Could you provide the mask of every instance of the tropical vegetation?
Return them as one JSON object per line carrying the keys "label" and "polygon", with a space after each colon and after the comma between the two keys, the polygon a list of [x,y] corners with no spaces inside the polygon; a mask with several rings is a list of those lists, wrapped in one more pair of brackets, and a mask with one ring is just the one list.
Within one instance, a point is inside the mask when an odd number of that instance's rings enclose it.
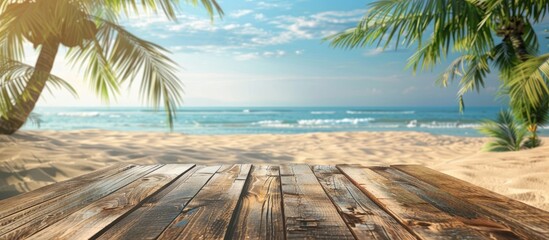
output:
{"label": "tropical vegetation", "polygon": [[327,38],[334,47],[355,48],[376,45],[383,48],[394,47],[416,48],[415,53],[409,58],[408,65],[414,71],[431,69],[454,54],[459,55],[440,76],[437,82],[446,87],[450,82],[458,81],[460,88],[458,92],[460,111],[464,108],[464,94],[473,91],[478,91],[485,86],[487,76],[494,68],[498,71],[501,84],[500,92],[509,97],[509,105],[515,118],[524,121],[530,134],[532,146],[540,145],[537,133],[538,126],[547,122],[548,100],[549,54],[539,55],[539,40],[533,25],[542,21],[549,10],[549,1],[545,0],[379,0],[370,4],[369,10],[357,26]]}
{"label": "tropical vegetation", "polygon": [[[18,130],[27,120],[44,89],[54,91],[53,87],[63,88],[77,95],[70,82],[51,73],[56,58],[61,47],[66,48],[67,58],[71,65],[82,70],[84,81],[88,83],[101,98],[107,102],[120,93],[121,87],[138,85],[140,96],[157,110],[162,105],[167,114],[167,122],[172,128],[177,106],[182,102],[182,85],[177,76],[177,64],[167,56],[168,51],[160,46],[140,38],[130,32],[120,25],[121,19],[146,14],[162,14],[174,22],[180,7],[180,0],[149,0],[145,1],[129,0],[0,0],[0,134],[11,134]],[[220,17],[223,13],[216,0],[185,0],[194,5],[202,5],[212,17],[217,13]],[[34,67],[24,63],[26,43],[31,43],[38,55]]]}
{"label": "tropical vegetation", "polygon": [[483,123],[479,129],[482,133],[494,139],[493,141],[489,142],[484,145],[483,149],[487,151],[517,151],[521,149],[525,143],[525,138],[527,131],[523,124],[518,123],[518,122],[510,111],[501,111],[498,115],[496,120],[487,120]]}

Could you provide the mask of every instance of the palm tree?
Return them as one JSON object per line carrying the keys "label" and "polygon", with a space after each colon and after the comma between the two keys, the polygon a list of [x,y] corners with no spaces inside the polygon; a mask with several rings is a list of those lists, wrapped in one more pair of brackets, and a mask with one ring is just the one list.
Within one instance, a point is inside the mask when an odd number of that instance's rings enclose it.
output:
{"label": "palm tree", "polygon": [[533,24],[541,22],[549,9],[549,1],[532,0],[391,0],[382,0],[372,3],[366,15],[355,27],[327,38],[334,47],[353,48],[375,45],[385,48],[393,45],[397,48],[402,45],[406,47],[416,47],[416,52],[410,57],[408,65],[413,71],[431,69],[446,58],[452,52],[458,53],[459,57],[453,61],[445,72],[439,77],[438,82],[445,87],[452,81],[459,80],[460,89],[458,96],[461,111],[464,106],[463,95],[471,90],[479,91],[485,84],[486,77],[494,66],[500,72],[502,91],[509,94],[511,101],[510,107],[520,107],[527,112],[547,106],[542,104],[542,100],[549,92],[547,81],[549,74],[549,53],[535,58],[539,48],[538,37],[533,28]]}
{"label": "palm tree", "polygon": [[[145,1],[129,0],[0,0],[0,134],[11,134],[18,130],[26,121],[44,89],[52,87],[63,87],[76,95],[74,88],[66,81],[52,74],[51,71],[60,47],[66,47],[68,60],[75,66],[83,70],[84,78],[104,101],[108,101],[117,94],[124,83],[130,86],[139,84],[140,95],[156,109],[162,104],[167,114],[167,122],[172,128],[176,108],[182,101],[182,86],[176,75],[177,64],[168,58],[164,48],[135,36],[118,24],[120,17],[145,13],[157,13],[161,10],[169,20],[176,20],[176,13],[180,4],[178,0],[149,0]],[[187,0],[191,4],[204,6],[212,18],[216,11],[220,16],[224,13],[215,0]],[[39,53],[34,67],[23,63],[25,42],[30,42]]]}
{"label": "palm tree", "polygon": [[541,142],[537,135],[538,127],[543,126],[549,123],[549,95],[545,95],[543,99],[541,99],[540,105],[536,106],[529,105],[529,104],[524,102],[515,100],[510,103],[515,105],[512,108],[517,119],[524,123],[526,130],[531,134],[527,140],[523,145],[527,148],[534,148],[540,146]]}
{"label": "palm tree", "polygon": [[479,129],[480,132],[490,137],[494,138],[494,140],[489,142],[484,145],[483,149],[487,151],[517,151],[521,149],[523,141],[527,131],[518,121],[514,118],[512,113],[508,111],[500,111],[496,120],[487,120],[483,123]]}

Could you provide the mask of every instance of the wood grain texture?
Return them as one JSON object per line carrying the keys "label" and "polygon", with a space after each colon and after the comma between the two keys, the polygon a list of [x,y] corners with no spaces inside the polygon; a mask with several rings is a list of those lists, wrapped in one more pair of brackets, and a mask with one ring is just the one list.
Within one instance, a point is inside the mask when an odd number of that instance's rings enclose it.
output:
{"label": "wood grain texture", "polygon": [[392,181],[408,191],[411,192],[432,205],[456,218],[468,226],[477,230],[489,238],[502,239],[526,239],[525,234],[515,233],[513,229],[518,230],[511,222],[501,218],[492,216],[486,211],[466,201],[448,194],[431,185],[421,181],[411,176],[392,168],[386,167],[371,167],[370,169]]}
{"label": "wood grain texture", "polygon": [[378,206],[350,181],[334,166],[313,166],[313,171],[324,189],[357,239],[408,239],[406,240],[417,239],[408,230],[395,219]]}
{"label": "wood grain texture", "polygon": [[367,168],[357,165],[337,165],[338,168],[360,189],[371,199],[400,222],[406,226],[416,235],[422,238],[429,239],[489,239],[477,231],[468,227],[464,223],[431,205],[427,202],[410,192],[402,188],[392,180],[384,177]]}
{"label": "wood grain texture", "polygon": [[0,202],[0,239],[136,239],[403,239],[549,239],[549,213],[430,169],[419,166],[365,167],[358,165],[319,166],[310,167],[306,165],[258,166],[245,165],[199,166],[172,164],[147,166],[119,165],[17,196]]}
{"label": "wood grain texture", "polygon": [[65,181],[45,186],[30,192],[20,194],[11,198],[0,200],[0,220],[10,215],[33,206],[38,205],[43,202],[68,194],[90,183],[118,173],[126,170],[135,166],[136,165],[124,164],[114,164],[114,165]]}
{"label": "wood grain texture", "polygon": [[164,230],[183,210],[188,203],[210,179],[218,170],[221,166],[197,166],[186,173],[164,190],[148,199],[145,203],[128,215],[105,231],[94,238],[99,239],[126,239],[130,240],[137,239],[156,239]]}
{"label": "wood grain texture", "polygon": [[235,218],[233,226],[229,228],[234,230],[232,236],[233,239],[284,239],[284,229],[280,183],[279,166],[274,166],[254,165],[250,174],[247,186],[245,190],[238,209],[238,214]]}
{"label": "wood grain texture", "polygon": [[169,164],[163,166],[103,198],[98,200],[74,213],[53,224],[32,236],[28,239],[88,239],[130,211],[148,197],[154,194],[175,179],[194,166],[190,164]]}
{"label": "wood grain texture", "polygon": [[158,239],[224,239],[234,211],[241,196],[243,188],[251,168],[250,164],[238,164],[236,165],[223,165],[212,178],[188,204],[183,211],[165,230]]}
{"label": "wood grain texture", "polygon": [[549,212],[544,211],[477,186],[450,176],[422,166],[416,165],[398,165],[392,167],[431,185],[435,187],[441,192],[448,194],[455,198],[461,199],[475,205],[484,210],[480,213],[495,219],[504,219],[506,224],[512,230],[526,235],[528,239],[549,239]]}
{"label": "wood grain texture", "polygon": [[153,165],[151,166],[137,166],[127,170],[92,183],[60,198],[52,199],[35,206],[31,207],[0,220],[0,238],[13,239],[25,238],[58,221],[78,210],[105,196],[106,196],[154,170],[160,167],[160,165]]}
{"label": "wood grain texture", "polygon": [[286,232],[286,239],[354,239],[350,230],[339,214],[336,208],[333,204],[320,185],[316,177],[308,165],[282,165],[280,169],[284,208]]}

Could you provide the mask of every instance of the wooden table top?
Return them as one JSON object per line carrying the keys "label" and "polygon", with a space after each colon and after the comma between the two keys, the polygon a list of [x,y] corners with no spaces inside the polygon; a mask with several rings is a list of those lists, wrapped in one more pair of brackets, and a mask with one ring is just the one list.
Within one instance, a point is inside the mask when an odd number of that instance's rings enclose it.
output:
{"label": "wooden table top", "polygon": [[186,164],[149,165],[145,166],[119,164],[101,170],[0,201],[0,239],[259,239],[549,239],[549,213],[422,166],[404,165],[385,167],[367,167],[356,165],[319,166],[311,165],[254,165],[246,164],[207,166]]}

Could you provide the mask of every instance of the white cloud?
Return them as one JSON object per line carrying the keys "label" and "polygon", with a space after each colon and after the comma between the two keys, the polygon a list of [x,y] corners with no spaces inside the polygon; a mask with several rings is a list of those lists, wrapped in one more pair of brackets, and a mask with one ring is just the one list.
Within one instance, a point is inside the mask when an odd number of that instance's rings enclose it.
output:
{"label": "white cloud", "polygon": [[254,52],[253,53],[249,53],[241,54],[236,55],[234,58],[239,61],[245,61],[257,59],[260,57],[259,54],[260,53]]}
{"label": "white cloud", "polygon": [[208,31],[215,31],[218,29],[210,20],[204,19],[194,19],[196,20],[192,20],[180,21],[180,23],[168,26],[168,31],[177,32],[185,31],[187,32]]}
{"label": "white cloud", "polygon": [[230,14],[231,17],[235,18],[239,18],[247,15],[253,13],[253,10],[245,9],[241,9],[243,10],[238,10]]}
{"label": "white cloud", "polygon": [[263,35],[252,38],[252,42],[262,45],[273,45],[282,44],[297,40],[318,39],[337,33],[348,27],[349,23],[356,22],[364,15],[365,10],[353,10],[351,11],[330,11],[317,13],[307,16],[301,16],[297,17],[284,15],[285,16],[278,16],[273,20],[268,23],[272,25],[276,28],[281,30],[274,34]]}
{"label": "white cloud", "polygon": [[267,51],[263,52],[263,56],[268,57],[281,57],[286,55],[286,52],[282,50],[278,50],[276,51]]}
{"label": "white cloud", "polygon": [[384,52],[383,48],[379,47],[378,48],[372,49],[367,50],[363,55],[366,56],[375,56],[380,54]]}
{"label": "white cloud", "polygon": [[254,16],[255,21],[256,20],[261,20],[259,21],[264,20],[266,19],[264,18],[266,18],[264,14],[260,13],[256,14]]}
{"label": "white cloud", "polygon": [[237,52],[233,53],[235,54],[234,58],[239,61],[243,61],[254,60],[262,58],[278,58],[283,57],[287,55],[287,52],[283,50],[275,50],[277,51],[271,51],[257,52],[245,53]]}
{"label": "white cloud", "polygon": [[260,35],[264,35],[268,34],[264,29],[253,26],[253,24],[249,23],[245,23],[239,28],[234,31],[235,34],[244,35],[256,35],[254,36]]}
{"label": "white cloud", "polygon": [[[249,15],[258,21],[245,23],[239,20],[220,22],[212,22],[210,18],[187,15],[178,15],[178,23],[168,22],[165,18],[151,18],[137,19],[128,24],[138,27],[147,27],[147,34],[157,38],[168,38],[183,35],[187,38],[193,39],[194,43],[204,44],[202,48],[196,48],[184,47],[180,49],[175,48],[175,51],[210,52],[222,53],[228,55],[235,55],[234,51],[240,51],[239,56],[248,52],[257,52],[257,55],[263,57],[261,48],[265,46],[273,46],[285,44],[300,40],[319,40],[324,37],[337,33],[349,27],[351,22],[355,22],[364,15],[364,10],[340,11],[329,11],[313,13],[303,16],[297,16],[283,15],[266,18],[263,13],[258,13],[248,9],[242,9],[232,13],[230,16],[239,17]],[[255,2],[263,6],[284,5],[284,1],[274,1],[272,2]],[[221,43],[237,47],[233,48],[222,48],[210,49],[211,45],[222,45]],[[372,50],[363,55],[369,56],[380,54],[379,50]],[[208,38],[202,37],[194,33],[211,32]],[[294,54],[301,55],[304,51],[298,50]],[[251,58],[246,55],[238,58],[245,59]]]}
{"label": "white cloud", "polygon": [[294,5],[288,2],[274,2],[272,1],[270,2],[261,1],[256,3],[257,7],[261,9],[269,9],[280,8],[289,9]]}
{"label": "white cloud", "polygon": [[222,54],[229,53],[227,52],[238,50],[243,48],[242,46],[238,45],[187,45],[185,46],[175,46],[169,47],[169,51],[170,50],[174,52],[198,52],[203,53]]}
{"label": "white cloud", "polygon": [[131,27],[138,28],[147,28],[152,25],[165,24],[169,23],[170,22],[166,17],[156,16],[145,16],[147,17],[139,16],[141,17],[134,16],[126,20],[128,25]]}
{"label": "white cloud", "polygon": [[318,26],[319,22],[314,20],[310,20],[302,17],[301,17],[294,19],[294,23],[290,25],[286,26],[286,29],[295,35],[296,37],[306,39],[311,39],[315,35],[306,29],[309,28],[313,28]]}
{"label": "white cloud", "polygon": [[296,50],[295,53],[297,55],[303,55],[304,54],[304,50]]}
{"label": "white cloud", "polygon": [[224,30],[232,30],[237,28],[241,25],[237,24],[229,24],[222,27]]}
{"label": "white cloud", "polygon": [[314,31],[310,31],[310,29],[318,26],[318,22],[308,19],[304,17],[288,17],[286,20],[292,23],[282,23],[277,25],[276,27],[283,30],[275,34],[270,34],[260,35],[255,37],[251,39],[252,42],[261,45],[277,45],[287,43],[299,39],[312,39],[316,37]]}
{"label": "white cloud", "polygon": [[367,10],[360,9],[356,9],[358,10],[346,11],[330,11],[322,12],[312,15],[311,18],[316,19],[320,21],[331,23],[353,23],[357,22],[365,15],[366,11]]}

